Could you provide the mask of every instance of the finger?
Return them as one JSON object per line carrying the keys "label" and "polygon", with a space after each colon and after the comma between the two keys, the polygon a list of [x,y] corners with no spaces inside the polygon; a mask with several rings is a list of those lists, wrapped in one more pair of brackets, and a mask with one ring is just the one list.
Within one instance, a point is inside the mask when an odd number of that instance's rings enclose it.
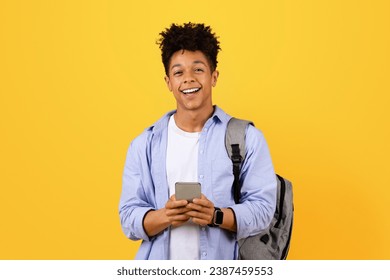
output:
{"label": "finger", "polygon": [[186,200],[177,200],[175,194],[173,194],[169,199],[169,201],[186,201],[188,204],[188,201]]}
{"label": "finger", "polygon": [[208,223],[211,222],[213,216],[209,213],[204,213],[197,211],[189,211],[184,214],[192,218],[195,218],[207,221]]}
{"label": "finger", "polygon": [[202,196],[200,199],[198,198],[193,199],[193,202],[192,203],[203,206],[209,208],[214,208],[214,204],[203,195]]}
{"label": "finger", "polygon": [[176,215],[171,217],[172,221],[172,222],[179,221],[186,221],[191,218],[189,217],[191,216],[184,214],[180,214],[182,215]]}
{"label": "finger", "polygon": [[180,200],[176,201],[170,200],[166,203],[165,208],[169,209],[173,209],[183,207],[187,205],[189,203],[185,200]]}
{"label": "finger", "polygon": [[209,213],[213,213],[215,208],[214,207],[213,203],[201,203],[197,202],[199,203],[190,203],[184,207],[193,210],[195,210],[201,212]]}
{"label": "finger", "polygon": [[174,217],[172,216],[183,214],[189,211],[190,211],[192,210],[185,207],[181,207],[179,208],[166,209],[166,215],[169,217]]}
{"label": "finger", "polygon": [[190,218],[191,217],[185,214],[181,214],[183,215],[177,215],[170,217],[170,219],[171,225],[175,227],[183,224],[187,222]]}
{"label": "finger", "polygon": [[205,207],[204,207],[201,205],[193,203],[190,203],[188,204],[184,207],[190,210],[193,210],[201,212],[206,210],[209,208]]}

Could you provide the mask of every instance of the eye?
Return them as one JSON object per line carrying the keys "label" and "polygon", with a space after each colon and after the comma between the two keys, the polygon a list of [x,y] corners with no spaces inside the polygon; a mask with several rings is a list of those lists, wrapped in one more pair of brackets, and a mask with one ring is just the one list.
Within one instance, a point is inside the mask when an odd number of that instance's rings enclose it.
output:
{"label": "eye", "polygon": [[178,76],[182,74],[182,71],[180,70],[176,70],[178,71],[174,71],[173,75],[176,76]]}
{"label": "eye", "polygon": [[201,68],[196,68],[195,71],[196,73],[200,73],[205,71]]}

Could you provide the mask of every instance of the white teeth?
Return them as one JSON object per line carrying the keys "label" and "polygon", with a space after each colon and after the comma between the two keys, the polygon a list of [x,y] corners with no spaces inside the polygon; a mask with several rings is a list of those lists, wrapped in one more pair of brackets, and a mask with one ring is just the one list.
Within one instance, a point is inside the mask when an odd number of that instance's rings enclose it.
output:
{"label": "white teeth", "polygon": [[197,92],[200,88],[190,88],[192,89],[188,89],[181,91],[186,94],[191,93]]}

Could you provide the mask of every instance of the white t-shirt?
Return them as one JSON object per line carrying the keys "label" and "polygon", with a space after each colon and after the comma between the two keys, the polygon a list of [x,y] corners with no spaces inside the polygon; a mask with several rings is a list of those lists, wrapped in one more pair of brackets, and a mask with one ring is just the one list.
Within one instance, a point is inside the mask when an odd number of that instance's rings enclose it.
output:
{"label": "white t-shirt", "polygon": [[[200,132],[190,133],[182,130],[176,126],[173,115],[169,119],[166,165],[166,170],[170,196],[175,193],[175,182],[197,182],[198,158],[198,149]],[[199,227],[190,220],[187,223],[179,227],[171,228],[171,231],[169,247],[169,259],[185,259],[189,260],[194,259],[199,259]]]}

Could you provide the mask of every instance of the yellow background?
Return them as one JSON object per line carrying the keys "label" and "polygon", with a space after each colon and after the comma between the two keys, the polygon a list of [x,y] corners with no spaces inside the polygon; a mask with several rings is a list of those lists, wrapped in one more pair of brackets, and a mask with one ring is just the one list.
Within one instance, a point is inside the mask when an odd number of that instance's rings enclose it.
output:
{"label": "yellow background", "polygon": [[219,58],[220,79],[214,93],[214,102],[232,115],[253,120],[266,136],[277,172],[294,182],[295,222],[289,259],[390,259],[389,117],[390,1],[181,1],[105,1],[101,0],[79,1],[32,1],[0,0],[0,259],[132,259],[139,243],[128,241],[119,228],[118,208],[124,159],[130,141],[175,104],[163,81],[163,68],[158,47],[155,43],[159,32],[172,23],[201,22],[211,25],[220,38],[222,49]]}

